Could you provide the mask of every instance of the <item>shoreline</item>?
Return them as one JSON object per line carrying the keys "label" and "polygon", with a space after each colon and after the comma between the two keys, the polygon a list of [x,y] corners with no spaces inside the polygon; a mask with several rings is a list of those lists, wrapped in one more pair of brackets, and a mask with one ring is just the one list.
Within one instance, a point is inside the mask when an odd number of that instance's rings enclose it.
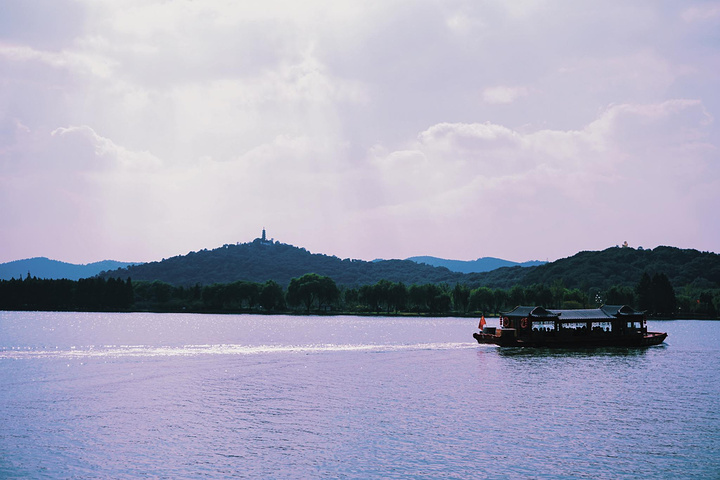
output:
{"label": "shoreline", "polygon": [[[236,311],[211,311],[179,310],[63,310],[0,310],[0,313],[9,312],[82,313],[118,313],[123,314],[142,313],[167,314],[227,315],[248,315],[271,316],[306,317],[314,316],[319,317],[346,316],[352,317],[417,318],[467,318],[480,319],[484,314],[475,312],[462,314],[453,312],[445,313],[419,312],[396,312],[384,313],[335,311],[331,312],[292,312],[288,311],[276,312]],[[709,321],[718,321],[720,318],[679,316],[675,317],[648,317],[647,321],[665,321],[686,320]],[[490,314],[485,317],[492,320],[498,318],[500,314]]]}

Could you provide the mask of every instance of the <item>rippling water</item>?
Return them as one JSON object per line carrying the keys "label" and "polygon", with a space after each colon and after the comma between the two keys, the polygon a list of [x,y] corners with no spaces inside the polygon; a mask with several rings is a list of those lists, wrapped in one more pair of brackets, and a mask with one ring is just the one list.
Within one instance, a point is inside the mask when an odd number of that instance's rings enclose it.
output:
{"label": "rippling water", "polygon": [[696,321],[649,322],[651,329],[670,332],[665,344],[652,348],[561,351],[537,349],[505,349],[472,343],[477,319],[425,318],[314,317],[0,312],[0,478],[252,477],[267,478],[717,478],[720,470],[720,322]]}

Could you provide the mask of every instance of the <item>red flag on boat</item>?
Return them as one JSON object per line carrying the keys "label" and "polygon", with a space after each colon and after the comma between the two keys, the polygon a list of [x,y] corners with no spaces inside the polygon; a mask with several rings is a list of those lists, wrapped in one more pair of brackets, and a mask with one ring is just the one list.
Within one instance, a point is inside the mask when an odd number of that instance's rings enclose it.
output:
{"label": "red flag on boat", "polygon": [[478,328],[481,330],[483,329],[486,323],[484,316],[484,313],[481,317]]}

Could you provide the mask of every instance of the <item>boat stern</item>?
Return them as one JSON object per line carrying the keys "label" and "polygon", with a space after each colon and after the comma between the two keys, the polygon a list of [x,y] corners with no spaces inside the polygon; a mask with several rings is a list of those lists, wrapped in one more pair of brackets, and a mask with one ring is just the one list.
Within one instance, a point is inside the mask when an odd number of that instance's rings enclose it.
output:
{"label": "boat stern", "polygon": [[508,346],[517,345],[517,331],[513,328],[491,327],[485,327],[481,332],[472,334],[473,336],[479,344],[493,344],[501,346]]}

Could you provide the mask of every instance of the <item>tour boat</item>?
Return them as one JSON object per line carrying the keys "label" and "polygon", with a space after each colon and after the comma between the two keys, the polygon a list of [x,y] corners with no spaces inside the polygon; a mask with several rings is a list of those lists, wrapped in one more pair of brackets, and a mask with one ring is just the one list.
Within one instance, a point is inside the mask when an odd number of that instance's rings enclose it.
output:
{"label": "tour boat", "polygon": [[661,344],[667,338],[667,333],[647,331],[645,312],[637,311],[626,305],[620,306],[606,305],[596,309],[550,310],[537,306],[520,306],[500,316],[500,327],[486,327],[482,319],[480,325],[481,332],[472,334],[478,343],[505,346],[551,347],[641,347]]}

